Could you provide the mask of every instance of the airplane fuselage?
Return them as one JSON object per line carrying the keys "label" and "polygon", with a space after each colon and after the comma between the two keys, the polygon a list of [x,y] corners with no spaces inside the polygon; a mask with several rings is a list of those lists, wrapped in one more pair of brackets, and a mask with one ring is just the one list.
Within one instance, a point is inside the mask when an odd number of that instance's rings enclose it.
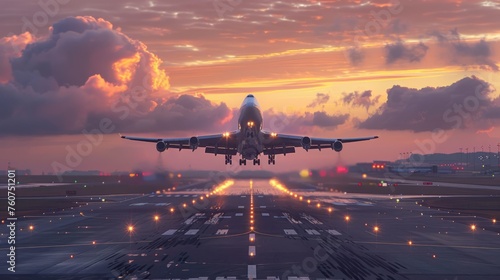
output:
{"label": "airplane fuselage", "polygon": [[239,136],[238,143],[238,154],[239,152],[244,160],[252,160],[257,159],[258,155],[263,152],[262,138],[260,133],[262,129],[263,119],[260,107],[253,95],[248,95],[244,100],[240,109],[240,113],[238,121]]}

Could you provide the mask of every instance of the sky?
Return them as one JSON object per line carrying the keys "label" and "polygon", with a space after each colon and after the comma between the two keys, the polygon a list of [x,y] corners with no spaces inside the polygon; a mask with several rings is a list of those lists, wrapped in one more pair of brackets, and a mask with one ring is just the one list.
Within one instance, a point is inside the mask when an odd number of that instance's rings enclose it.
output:
{"label": "sky", "polygon": [[273,132],[322,137],[342,138],[378,135],[378,140],[344,145],[344,149],[339,155],[333,151],[297,151],[295,155],[277,156],[277,166],[244,167],[276,171],[295,170],[378,160],[397,160],[404,153],[452,153],[461,151],[498,151],[500,140],[499,60],[500,56],[500,1],[404,0],[269,1],[225,0],[147,1],[4,0],[0,14],[0,162],[6,170],[8,162],[17,168],[49,173],[73,169],[106,171],[163,168],[176,170],[191,169],[240,170],[240,166],[226,167],[223,158],[205,154],[201,151],[168,151],[159,155],[153,144],[121,140],[118,134],[161,137],[186,137],[236,130],[239,105],[247,94],[254,93],[263,110],[265,129]]}

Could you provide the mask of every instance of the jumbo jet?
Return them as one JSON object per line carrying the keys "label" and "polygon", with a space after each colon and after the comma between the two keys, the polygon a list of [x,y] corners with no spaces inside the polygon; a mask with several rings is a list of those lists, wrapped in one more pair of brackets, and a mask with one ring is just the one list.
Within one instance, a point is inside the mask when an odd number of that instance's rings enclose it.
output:
{"label": "jumbo jet", "polygon": [[239,165],[246,165],[247,160],[253,161],[253,165],[260,165],[260,160],[259,155],[263,155],[268,157],[268,164],[276,164],[276,155],[285,155],[294,153],[296,147],[301,147],[307,151],[314,149],[320,150],[327,147],[339,152],[343,149],[343,143],[363,141],[379,138],[377,136],[354,138],[316,138],[305,136],[296,136],[264,131],[262,112],[256,99],[252,94],[248,94],[244,100],[240,109],[238,123],[238,130],[214,135],[196,136],[185,138],[149,138],[125,136],[120,137],[131,140],[156,143],[156,148],[158,152],[163,152],[169,148],[182,150],[183,149],[190,149],[193,151],[200,147],[205,149],[205,153],[225,156],[225,164],[232,164],[232,157],[238,154],[242,156],[239,160]]}

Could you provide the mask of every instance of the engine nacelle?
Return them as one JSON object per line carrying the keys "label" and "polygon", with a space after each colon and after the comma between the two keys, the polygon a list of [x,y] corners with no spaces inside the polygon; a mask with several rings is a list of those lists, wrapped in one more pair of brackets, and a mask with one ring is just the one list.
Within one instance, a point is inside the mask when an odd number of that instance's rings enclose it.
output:
{"label": "engine nacelle", "polygon": [[189,140],[189,145],[190,147],[193,151],[198,148],[199,144],[199,140],[198,138],[193,136]]}
{"label": "engine nacelle", "polygon": [[343,148],[343,145],[341,141],[336,141],[332,143],[332,149],[336,151],[336,152],[340,152]]}
{"label": "engine nacelle", "polygon": [[164,152],[166,149],[167,148],[167,144],[166,143],[162,141],[158,141],[156,144],[156,148],[158,152]]}
{"label": "engine nacelle", "polygon": [[311,138],[306,136],[301,139],[301,144],[303,148],[307,151],[310,149],[312,142]]}

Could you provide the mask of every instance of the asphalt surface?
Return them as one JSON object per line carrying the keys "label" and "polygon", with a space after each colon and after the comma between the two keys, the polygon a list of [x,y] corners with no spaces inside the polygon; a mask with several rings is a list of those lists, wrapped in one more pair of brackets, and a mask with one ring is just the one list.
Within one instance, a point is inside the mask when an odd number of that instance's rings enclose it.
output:
{"label": "asphalt surface", "polygon": [[197,279],[440,279],[500,279],[500,226],[491,220],[423,207],[417,204],[419,198],[335,193],[320,193],[305,189],[296,190],[294,183],[282,184],[281,190],[267,180],[237,180],[216,194],[205,196],[209,191],[194,187],[163,194],[107,196],[104,201],[97,198],[87,205],[18,219],[16,237],[16,273],[7,271],[7,229],[2,225],[0,251],[0,279]]}

